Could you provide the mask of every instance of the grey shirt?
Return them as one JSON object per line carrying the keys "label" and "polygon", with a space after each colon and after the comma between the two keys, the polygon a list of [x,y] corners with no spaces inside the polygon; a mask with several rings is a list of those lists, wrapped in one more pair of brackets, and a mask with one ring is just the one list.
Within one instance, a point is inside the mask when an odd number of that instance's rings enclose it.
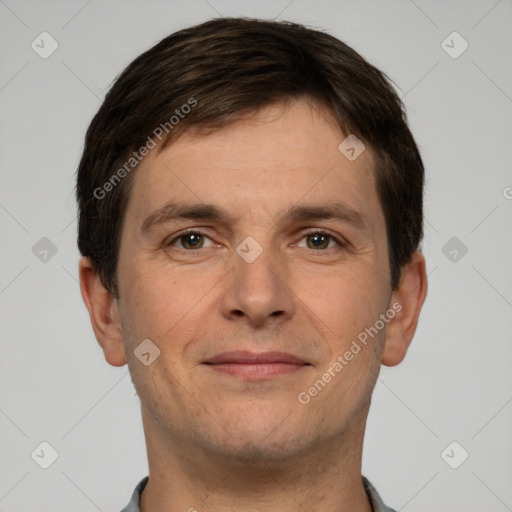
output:
{"label": "grey shirt", "polygon": [[[376,490],[368,480],[362,475],[363,486],[368,496],[374,512],[396,512],[396,511],[386,506],[383,502]],[[140,512],[139,502],[141,494],[148,481],[148,477],[145,477],[136,487],[128,504],[121,512]]]}

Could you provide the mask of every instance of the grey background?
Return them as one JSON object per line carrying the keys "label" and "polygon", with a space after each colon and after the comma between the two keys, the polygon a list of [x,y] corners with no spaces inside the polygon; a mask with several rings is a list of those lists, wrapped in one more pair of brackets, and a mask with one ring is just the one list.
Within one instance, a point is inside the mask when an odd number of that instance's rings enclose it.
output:
{"label": "grey background", "polygon": [[[363,471],[390,506],[402,511],[512,511],[512,380],[510,375],[512,315],[511,229],[512,223],[511,121],[512,117],[512,0],[445,1],[395,0],[387,2],[371,1],[288,0],[249,2],[226,0],[155,1],[0,1],[0,33],[2,53],[0,76],[1,185],[0,190],[1,253],[0,300],[1,313],[0,402],[0,511],[118,511],[126,504],[135,484],[148,472],[138,403],[126,369],[107,365],[95,340],[77,285],[76,212],[73,194],[74,176],[86,128],[114,78],[134,57],[174,30],[223,14],[286,19],[326,29],[349,44],[394,79],[407,106],[412,130],[422,153],[428,173],[424,251],[427,257],[430,287],[417,334],[404,363],[394,368],[383,367],[374,395],[364,448]],[[48,469],[42,469],[30,455],[45,440],[60,454]],[[59,43],[56,51],[44,60],[30,45],[45,30]],[[470,46],[457,58],[450,57],[441,43],[456,30]],[[462,448],[444,449],[455,440],[470,456],[457,470],[446,464],[460,462]],[[461,51],[462,40],[448,38],[451,53]]]}

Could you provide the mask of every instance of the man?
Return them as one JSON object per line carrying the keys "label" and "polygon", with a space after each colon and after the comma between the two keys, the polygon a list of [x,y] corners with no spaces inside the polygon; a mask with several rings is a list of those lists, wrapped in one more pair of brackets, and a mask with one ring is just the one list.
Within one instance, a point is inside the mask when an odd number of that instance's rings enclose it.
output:
{"label": "man", "polygon": [[427,289],[424,257],[418,249],[422,236],[423,165],[400,101],[384,74],[335,37],[295,24],[246,19],[217,19],[170,35],[138,58],[119,76],[89,128],[77,178],[81,291],[97,339],[109,364],[128,367],[140,399],[150,475],[139,483],[125,512],[224,511],[390,511],[361,471],[362,445],[372,392],[381,367],[400,364],[413,337]]}

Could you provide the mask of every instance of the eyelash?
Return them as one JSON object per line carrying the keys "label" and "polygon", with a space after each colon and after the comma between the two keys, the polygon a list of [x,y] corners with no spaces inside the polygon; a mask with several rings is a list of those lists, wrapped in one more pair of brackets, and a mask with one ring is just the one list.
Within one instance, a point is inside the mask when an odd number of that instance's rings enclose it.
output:
{"label": "eyelash", "polygon": [[[326,236],[335,241],[339,248],[344,248],[348,243],[339,237],[334,235],[328,231],[318,229],[304,233],[300,240],[308,236],[318,234]],[[172,246],[175,242],[186,236],[190,234],[194,234],[202,236],[211,239],[208,235],[199,230],[193,229],[190,229],[183,231],[175,236],[170,241],[165,243],[166,247]],[[202,250],[204,248],[194,249],[187,249],[178,247],[178,249],[191,253]],[[333,249],[333,247],[329,248],[323,249],[316,249],[306,248],[312,251],[319,252],[324,252],[329,249]]]}

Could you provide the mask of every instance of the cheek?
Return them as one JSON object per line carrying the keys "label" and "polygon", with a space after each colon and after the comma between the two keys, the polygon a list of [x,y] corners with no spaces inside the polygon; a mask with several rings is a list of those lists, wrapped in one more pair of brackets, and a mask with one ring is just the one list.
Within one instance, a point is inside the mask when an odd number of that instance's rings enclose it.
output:
{"label": "cheek", "polygon": [[359,269],[355,266],[350,271],[334,273],[330,277],[325,293],[321,296],[311,295],[305,303],[318,314],[317,329],[323,324],[328,325],[328,334],[326,340],[329,355],[318,368],[317,379],[329,382],[329,390],[318,403],[324,401],[328,407],[333,395],[338,403],[361,405],[371,393],[378,374],[379,364],[379,352],[386,329],[373,329],[387,305],[384,281],[377,268],[363,267]]}
{"label": "cheek", "polygon": [[384,279],[375,262],[367,260],[337,268],[331,268],[324,272],[295,274],[293,290],[303,303],[312,313],[312,317],[317,325],[324,324],[324,329],[337,345],[343,346],[349,338],[357,335],[361,330],[374,323],[385,306]]}
{"label": "cheek", "polygon": [[192,321],[201,308],[200,304],[220,278],[207,272],[183,267],[171,267],[167,262],[159,263],[152,261],[146,261],[130,271],[129,277],[125,282],[126,295],[127,299],[126,309],[129,319],[130,331],[138,338],[147,338],[154,339],[157,344],[162,343],[170,337],[177,338],[183,337],[183,332]]}

